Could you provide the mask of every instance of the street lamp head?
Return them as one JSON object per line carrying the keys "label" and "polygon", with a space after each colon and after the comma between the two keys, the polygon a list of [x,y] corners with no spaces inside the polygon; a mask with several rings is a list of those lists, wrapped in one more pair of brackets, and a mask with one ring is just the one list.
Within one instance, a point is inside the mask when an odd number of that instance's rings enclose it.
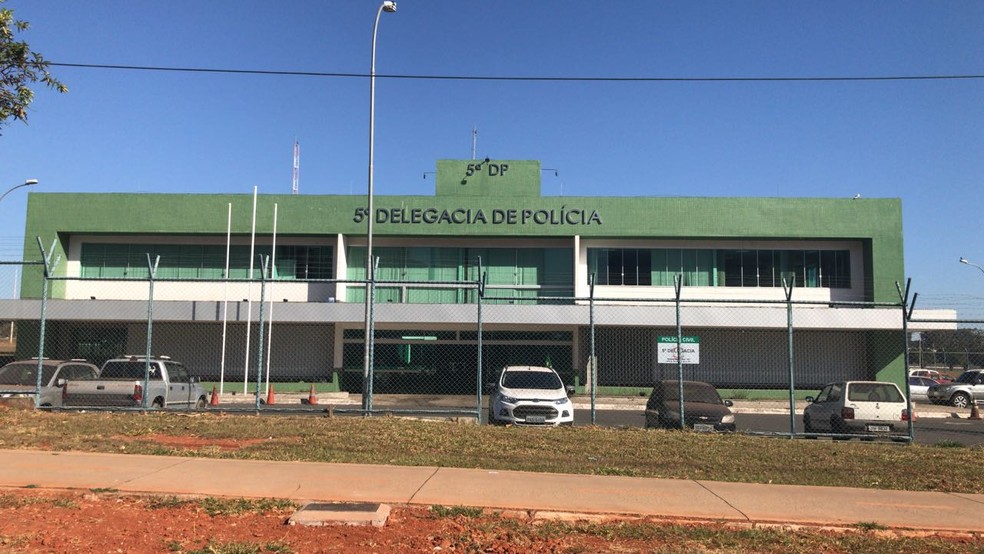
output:
{"label": "street lamp head", "polygon": [[34,185],[38,184],[39,181],[36,179],[27,179],[24,184],[25,186],[30,185]]}
{"label": "street lamp head", "polygon": [[963,257],[960,257],[959,260],[960,263],[965,264],[969,264],[969,260]]}
{"label": "street lamp head", "polygon": [[387,12],[397,12],[397,2],[390,0],[385,0],[382,5],[383,10]]}

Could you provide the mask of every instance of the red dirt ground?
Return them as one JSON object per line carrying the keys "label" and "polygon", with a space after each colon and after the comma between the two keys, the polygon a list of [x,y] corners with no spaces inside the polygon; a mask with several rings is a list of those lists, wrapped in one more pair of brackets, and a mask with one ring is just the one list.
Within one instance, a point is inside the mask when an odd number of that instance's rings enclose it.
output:
{"label": "red dirt ground", "polygon": [[[293,508],[256,513],[248,511],[234,515],[210,515],[199,501],[179,502],[174,497],[125,495],[109,491],[23,489],[0,489],[0,552],[37,553],[114,553],[137,554],[162,553],[227,554],[271,553],[294,554],[336,553],[341,554],[421,552],[439,553],[476,552],[493,554],[639,552],[730,551],[734,549],[696,544],[683,546],[672,533],[660,539],[632,532],[602,536],[570,532],[549,539],[536,532],[535,524],[523,514],[504,516],[486,513],[475,517],[445,515],[439,517],[426,507],[394,506],[385,527],[339,526],[310,527],[286,525]],[[238,449],[262,440],[206,440],[188,436],[149,435],[137,437],[116,437],[123,443],[145,441],[193,451],[203,448]],[[978,537],[945,537],[946,552],[978,552],[982,544]],[[807,551],[850,552],[822,539]],[[630,520],[608,522],[612,527],[672,523],[665,521]],[[722,529],[721,525],[701,523],[703,530]],[[779,552],[774,545],[758,551]],[[817,530],[815,538],[829,533]]]}
{"label": "red dirt ground", "polygon": [[[304,527],[285,524],[293,510],[287,509],[273,512],[210,516],[199,503],[191,502],[160,508],[151,506],[154,501],[165,497],[143,497],[106,492],[56,491],[33,489],[9,489],[0,492],[0,552],[115,553],[137,554],[171,552],[254,552],[333,553],[461,552],[472,551],[495,553],[610,552],[613,545],[593,536],[531,542],[526,536],[515,537],[493,525],[483,525],[480,518],[434,516],[427,508],[394,507],[386,525],[380,528],[361,526]],[[621,552],[638,551],[634,547]]]}

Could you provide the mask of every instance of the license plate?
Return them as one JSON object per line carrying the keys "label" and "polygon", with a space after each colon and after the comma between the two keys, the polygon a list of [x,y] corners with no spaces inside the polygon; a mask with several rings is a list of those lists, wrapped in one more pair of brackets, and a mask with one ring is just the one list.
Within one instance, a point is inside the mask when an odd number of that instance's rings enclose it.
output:
{"label": "license plate", "polygon": [[887,425],[870,425],[870,424],[865,427],[868,432],[877,432],[886,433],[890,432],[890,427]]}
{"label": "license plate", "polygon": [[715,425],[698,423],[694,425],[694,430],[700,432],[711,432],[715,431],[714,426]]}
{"label": "license plate", "polygon": [[545,416],[528,416],[525,420],[526,423],[531,423],[540,424],[545,423],[546,419]]}

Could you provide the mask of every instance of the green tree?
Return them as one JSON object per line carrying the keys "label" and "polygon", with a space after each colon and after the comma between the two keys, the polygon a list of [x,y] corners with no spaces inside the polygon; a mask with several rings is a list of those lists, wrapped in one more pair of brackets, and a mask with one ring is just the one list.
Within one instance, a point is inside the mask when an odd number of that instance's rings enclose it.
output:
{"label": "green tree", "polygon": [[14,120],[27,121],[27,109],[35,97],[30,87],[35,83],[40,82],[63,93],[68,91],[67,87],[48,72],[48,64],[40,54],[32,51],[27,42],[15,40],[15,32],[20,33],[28,30],[30,26],[28,22],[15,19],[13,11],[2,6],[6,0],[0,0],[0,128]]}

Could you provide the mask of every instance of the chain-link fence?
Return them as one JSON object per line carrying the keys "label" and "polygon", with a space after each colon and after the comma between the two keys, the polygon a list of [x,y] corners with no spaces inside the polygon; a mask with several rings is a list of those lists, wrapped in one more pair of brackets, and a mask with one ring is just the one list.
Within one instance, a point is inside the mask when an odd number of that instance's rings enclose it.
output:
{"label": "chain-link fence", "polygon": [[7,338],[6,362],[17,362],[0,373],[0,395],[29,395],[37,406],[53,409],[280,411],[461,417],[520,424],[540,423],[541,411],[518,409],[523,402],[547,402],[547,393],[522,391],[529,399],[505,390],[500,380],[504,367],[547,368],[574,391],[572,407],[576,424],[676,427],[810,437],[882,436],[909,441],[914,434],[911,415],[952,415],[952,410],[976,410],[976,386],[931,399],[930,384],[906,376],[966,380],[961,375],[984,364],[982,330],[955,319],[913,319],[904,296],[896,303],[798,301],[791,286],[785,300],[698,299],[679,286],[664,298],[606,298],[592,294],[583,298],[487,288],[482,281],[378,281],[368,284],[362,280],[273,280],[262,261],[251,279],[207,279],[157,278],[151,261],[143,275],[114,278],[45,277],[44,298],[0,300],[0,343]]}

